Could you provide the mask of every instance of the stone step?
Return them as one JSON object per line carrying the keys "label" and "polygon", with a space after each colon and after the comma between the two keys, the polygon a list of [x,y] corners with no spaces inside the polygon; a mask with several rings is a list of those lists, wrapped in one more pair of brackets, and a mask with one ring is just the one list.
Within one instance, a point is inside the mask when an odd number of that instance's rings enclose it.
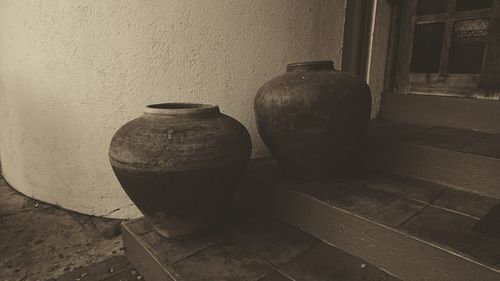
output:
{"label": "stone step", "polygon": [[126,256],[146,280],[162,281],[169,280],[222,280],[255,281],[318,280],[339,280],[348,281],[353,280],[380,281],[401,280],[363,260],[341,250],[281,221],[262,217],[237,216],[226,228],[215,232],[202,234],[188,239],[167,239],[156,233],[144,218],[122,223],[124,245],[126,249]]}
{"label": "stone step", "polygon": [[352,255],[357,256],[393,274],[403,280],[416,280],[439,281],[447,280],[462,281],[478,280],[487,281],[500,280],[500,237],[492,237],[476,230],[476,226],[486,214],[498,204],[498,200],[472,193],[428,182],[381,172],[363,172],[347,177],[318,182],[306,182],[292,179],[284,175],[272,159],[254,159],[250,166],[246,183],[241,196],[261,209],[286,222],[318,238],[333,244]]}
{"label": "stone step", "polygon": [[472,191],[489,197],[500,198],[500,135],[447,127],[433,126],[425,126],[403,123],[373,121],[369,129],[365,154],[368,166],[372,169],[380,170],[430,181],[460,189]]}

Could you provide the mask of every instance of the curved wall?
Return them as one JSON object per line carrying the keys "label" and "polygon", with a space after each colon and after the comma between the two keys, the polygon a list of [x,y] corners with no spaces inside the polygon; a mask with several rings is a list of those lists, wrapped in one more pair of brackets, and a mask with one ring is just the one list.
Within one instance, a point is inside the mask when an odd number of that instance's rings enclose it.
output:
{"label": "curved wall", "polygon": [[86,0],[78,1],[61,0],[55,1],[2,0],[0,4],[0,154],[5,178],[14,188],[31,197],[83,213],[120,218],[128,218],[140,215],[121,189],[111,170],[107,157],[107,150],[112,135],[122,124],[141,114],[144,106],[151,103],[174,101],[193,101],[219,104],[223,112],[236,118],[248,128],[253,139],[255,157],[267,153],[256,131],[253,114],[253,96],[261,84],[284,70],[287,62],[333,58],[340,67],[345,0],[331,1],[314,0],[192,1],[179,0],[119,1]]}

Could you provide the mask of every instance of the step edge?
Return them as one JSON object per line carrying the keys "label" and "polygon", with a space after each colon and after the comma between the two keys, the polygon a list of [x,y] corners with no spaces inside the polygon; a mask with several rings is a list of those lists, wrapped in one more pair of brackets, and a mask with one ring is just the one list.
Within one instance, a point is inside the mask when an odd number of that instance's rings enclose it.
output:
{"label": "step edge", "polygon": [[[500,190],[494,187],[496,183],[500,183],[500,159],[480,155],[454,151],[428,146],[394,140],[386,141],[388,140],[381,141],[378,139],[368,143],[364,146],[365,157],[365,164],[370,168],[376,170],[380,170],[421,180],[432,182],[453,188],[476,193],[491,198],[500,199]],[[440,169],[444,170],[448,169],[447,173],[440,173],[439,177],[435,176],[424,175],[416,170],[403,172],[403,165],[398,165],[388,166],[390,158],[386,158],[390,154],[384,154],[383,161],[384,165],[380,165],[381,159],[380,153],[389,149],[393,151],[397,149],[401,151],[410,152],[417,152],[415,151],[425,152],[438,161],[424,162],[420,162],[422,165],[431,163],[435,164],[441,162]],[[462,158],[460,163],[481,163],[481,167],[487,167],[487,169],[475,170],[483,175],[480,178],[488,180],[479,184],[470,185],[466,185],[467,181],[453,181],[454,177],[446,176],[451,171],[456,171],[456,169],[451,169],[446,166],[450,163],[443,163],[444,159],[450,157]],[[461,177],[471,179],[478,176],[470,175],[463,173]],[[406,164],[416,164],[410,160],[403,161],[399,160],[400,164],[402,161]],[[451,163],[456,165],[456,161]],[[394,169],[396,166],[400,169]]]}

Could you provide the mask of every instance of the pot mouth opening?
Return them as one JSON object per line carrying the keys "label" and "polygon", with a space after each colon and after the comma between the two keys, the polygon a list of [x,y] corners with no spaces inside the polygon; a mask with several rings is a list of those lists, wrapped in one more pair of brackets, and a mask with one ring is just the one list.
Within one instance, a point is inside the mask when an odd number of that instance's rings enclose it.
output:
{"label": "pot mouth opening", "polygon": [[298,71],[306,71],[331,70],[335,70],[334,66],[334,62],[331,60],[323,60],[319,61],[313,61],[305,62],[291,63],[287,65],[287,72],[300,70]]}
{"label": "pot mouth opening", "polygon": [[199,114],[216,113],[220,112],[218,106],[214,104],[189,103],[178,102],[174,102],[170,103],[163,103],[147,105],[144,112],[147,114],[166,115],[192,115]]}

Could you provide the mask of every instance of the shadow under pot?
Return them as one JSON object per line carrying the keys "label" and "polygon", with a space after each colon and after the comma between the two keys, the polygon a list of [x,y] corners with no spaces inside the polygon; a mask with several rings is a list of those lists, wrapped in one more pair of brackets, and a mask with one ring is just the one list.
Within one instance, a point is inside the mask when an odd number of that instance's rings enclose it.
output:
{"label": "shadow under pot", "polygon": [[121,185],[129,197],[159,233],[164,237],[177,238],[194,234],[218,223],[222,214],[230,204],[247,167],[251,151],[251,141],[248,133],[244,126],[234,119],[221,113],[217,105],[184,103],[166,103],[146,106],[145,114],[125,124],[113,136],[109,150],[109,156],[112,168]]}
{"label": "shadow under pot", "polygon": [[334,174],[348,172],[359,163],[357,159],[370,117],[371,105],[371,95],[368,85],[360,78],[352,74],[335,70],[333,61],[312,61],[314,62],[295,63],[287,65],[287,72],[270,80],[259,89],[254,101],[254,106],[258,131],[263,141],[280,166],[291,176],[309,180],[317,180],[327,178]]}

